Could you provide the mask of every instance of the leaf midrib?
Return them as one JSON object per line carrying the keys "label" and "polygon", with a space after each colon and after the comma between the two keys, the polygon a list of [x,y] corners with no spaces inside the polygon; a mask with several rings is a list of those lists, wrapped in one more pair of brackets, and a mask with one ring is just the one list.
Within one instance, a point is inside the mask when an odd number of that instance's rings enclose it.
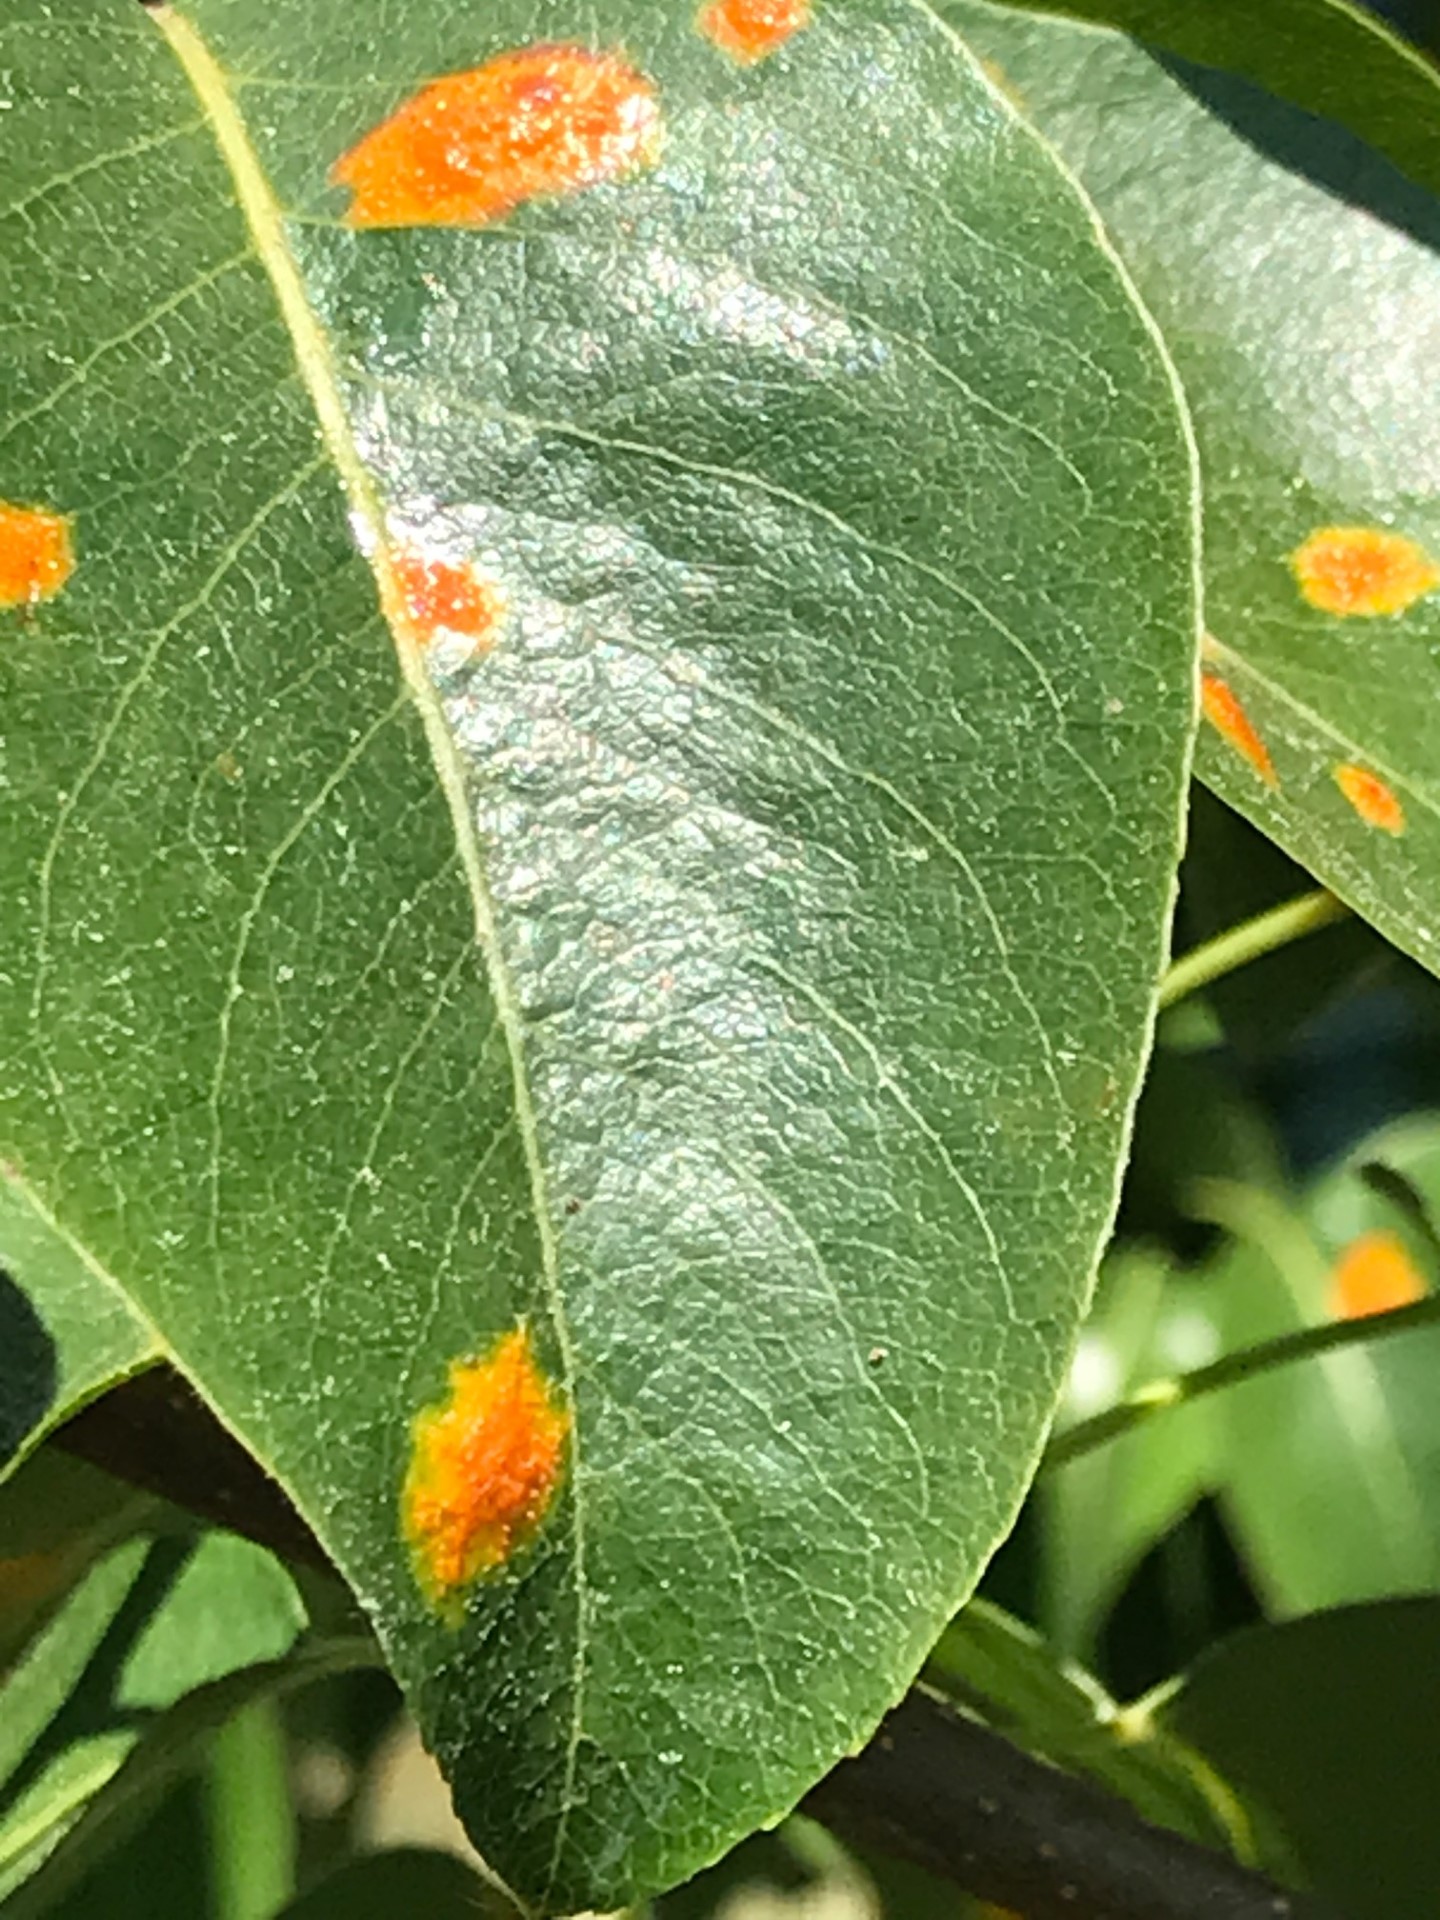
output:
{"label": "leaf midrib", "polygon": [[500,948],[496,918],[459,760],[443,711],[423,665],[421,646],[390,554],[384,509],[353,435],[330,342],[311,304],[284,228],[282,209],[257,154],[224,72],[202,37],[182,14],[163,4],[151,12],[199,101],[230,177],[251,241],[269,279],[327,450],[363,539],[405,686],[420,713],[437,776],[449,809],[457,850],[472,902],[475,932],[512,1068],[516,1120],[528,1175],[541,1263],[541,1283],[561,1362],[561,1384],[570,1408],[573,1569],[577,1606],[576,1645],[572,1673],[573,1704],[549,1875],[553,1886],[566,1840],[582,1734],[588,1630],[588,1606],[575,1355],[559,1283],[558,1251],[525,1060],[523,1026],[518,999]]}

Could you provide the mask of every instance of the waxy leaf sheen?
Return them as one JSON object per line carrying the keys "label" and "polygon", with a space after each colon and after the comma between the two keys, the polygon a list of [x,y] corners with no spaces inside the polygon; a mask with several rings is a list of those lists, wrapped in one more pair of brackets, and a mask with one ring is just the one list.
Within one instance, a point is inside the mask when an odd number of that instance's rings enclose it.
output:
{"label": "waxy leaf sheen", "polygon": [[[796,1798],[877,1724],[1009,1526],[1033,1465],[1111,1213],[1165,944],[1196,689],[1192,454],[1167,364],[1081,194],[922,0],[819,0],[768,47],[726,52],[686,0],[401,5],[395,0],[8,0],[0,21],[1,496],[69,515],[76,566],[60,593],[1,615],[7,937],[0,997],[0,1149],[13,1193],[128,1300],[227,1425],[281,1481],[364,1603],[488,1861],[532,1906],[611,1907],[689,1873]],[[464,169],[481,149],[529,185],[469,195]],[[404,196],[353,156],[383,124]],[[444,173],[443,221],[406,225]]]}

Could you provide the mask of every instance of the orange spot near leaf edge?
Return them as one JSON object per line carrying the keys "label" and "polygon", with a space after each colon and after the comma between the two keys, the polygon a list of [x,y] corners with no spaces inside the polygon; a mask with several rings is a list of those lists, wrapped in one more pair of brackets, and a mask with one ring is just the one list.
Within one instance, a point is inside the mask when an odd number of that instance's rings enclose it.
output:
{"label": "orange spot near leaf edge", "polygon": [[426,554],[413,547],[401,546],[391,549],[387,556],[399,621],[418,645],[427,649],[448,633],[475,642],[478,649],[489,650],[508,609],[507,597],[497,581],[468,562],[455,562]]}
{"label": "orange spot near leaf edge", "polygon": [[1207,671],[1201,675],[1201,702],[1205,717],[1230,747],[1244,758],[1264,784],[1272,788],[1278,788],[1278,780],[1269,751],[1240,700],[1228,683],[1218,674]]}

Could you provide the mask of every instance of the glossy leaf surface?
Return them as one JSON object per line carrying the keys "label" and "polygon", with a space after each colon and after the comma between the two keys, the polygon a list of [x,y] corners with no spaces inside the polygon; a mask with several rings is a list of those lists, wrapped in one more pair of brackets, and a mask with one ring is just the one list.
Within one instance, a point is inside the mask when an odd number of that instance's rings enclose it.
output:
{"label": "glossy leaf surface", "polygon": [[[73,513],[78,567],[65,590],[5,628],[11,950],[0,999],[7,1154],[17,1194],[142,1307],[182,1369],[290,1493],[370,1611],[483,1852],[533,1901],[603,1907],[684,1874],[796,1798],[897,1696],[1013,1516],[1110,1214],[1170,901],[1192,701],[1191,465],[1169,375],[1085,204],[932,13],[909,0],[835,0],[780,54],[743,70],[695,32],[691,6],[608,0],[544,25],[623,52],[663,105],[663,144],[637,171],[473,229],[347,231],[329,169],[423,81],[532,39],[531,8],[192,0],[181,14],[15,0],[0,25],[8,73],[0,297],[13,321],[0,491]],[[468,1595],[432,1608],[400,1529],[413,1422],[448,1377],[520,1327],[570,1424],[565,1472],[532,1537]],[[400,589],[404,554],[484,571],[505,609],[489,651],[421,650]]]}
{"label": "glossy leaf surface", "polygon": [[[945,11],[1001,65],[1018,98],[1083,177],[1162,329],[1185,384],[1200,443],[1205,496],[1206,622],[1215,642],[1206,666],[1258,738],[1265,759],[1203,728],[1197,766],[1202,778],[1394,941],[1434,969],[1440,961],[1440,796],[1432,779],[1440,738],[1440,593],[1429,591],[1397,613],[1339,614],[1306,602],[1292,561],[1325,528],[1375,530],[1440,555],[1440,436],[1431,399],[1440,325],[1440,203],[1339,127],[1310,117],[1239,80],[1197,68],[1172,71],[1118,34],[958,0]],[[1316,14],[1316,45],[1338,76],[1350,71]],[[1440,128],[1440,88],[1428,77],[1430,125]]]}

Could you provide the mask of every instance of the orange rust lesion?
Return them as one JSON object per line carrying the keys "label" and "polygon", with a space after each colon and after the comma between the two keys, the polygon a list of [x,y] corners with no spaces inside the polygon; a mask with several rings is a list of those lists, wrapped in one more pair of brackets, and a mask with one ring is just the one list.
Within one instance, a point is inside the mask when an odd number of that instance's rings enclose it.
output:
{"label": "orange rust lesion", "polygon": [[1308,604],[1322,611],[1341,616],[1377,617],[1397,614],[1440,585],[1440,568],[1422,546],[1406,536],[1374,527],[1330,526],[1318,529],[1289,558],[1299,590]]}
{"label": "orange rust lesion", "polygon": [[71,576],[75,565],[70,518],[42,509],[0,502],[0,608],[31,607],[58,594]]}
{"label": "orange rust lesion", "polygon": [[408,546],[391,549],[387,558],[404,623],[417,643],[426,649],[447,633],[471,641],[478,652],[490,649],[507,610],[507,598],[498,583],[473,565],[430,556]]}
{"label": "orange rust lesion", "polygon": [[1204,716],[1230,747],[1244,758],[1264,784],[1273,789],[1278,787],[1278,780],[1269,751],[1240,700],[1228,683],[1218,674],[1206,670],[1201,677],[1201,699]]}
{"label": "orange rust lesion", "polygon": [[1426,1296],[1428,1289],[1400,1237],[1390,1230],[1373,1230],[1360,1235],[1343,1248],[1330,1273],[1327,1304],[1333,1319],[1356,1319],[1413,1304]]}
{"label": "orange rust lesion", "polygon": [[1344,763],[1334,767],[1333,776],[1337,787],[1359,817],[1367,826],[1397,837],[1405,832],[1407,822],[1402,803],[1387,783],[1372,771],[1354,763]]}
{"label": "orange rust lesion", "polygon": [[589,188],[655,162],[662,132],[659,102],[654,83],[618,55],[573,44],[545,44],[509,51],[474,69],[448,75],[425,86],[365,136],[334,165],[330,180],[353,191],[345,221],[353,227],[476,226],[499,220],[529,200]]}
{"label": "orange rust lesion", "polygon": [[446,1397],[421,1411],[414,1422],[412,1455],[402,1494],[402,1519],[418,1583],[429,1601],[449,1624],[459,1624],[465,1591],[479,1578],[499,1570],[535,1533],[552,1503],[562,1470],[571,1417],[556,1388],[536,1360],[528,1330],[524,1325],[501,1337],[481,1358],[451,1363]]}
{"label": "orange rust lesion", "polygon": [[753,64],[773,53],[796,33],[810,24],[813,15],[810,0],[708,0],[696,16],[696,29],[722,51],[741,64]]}

